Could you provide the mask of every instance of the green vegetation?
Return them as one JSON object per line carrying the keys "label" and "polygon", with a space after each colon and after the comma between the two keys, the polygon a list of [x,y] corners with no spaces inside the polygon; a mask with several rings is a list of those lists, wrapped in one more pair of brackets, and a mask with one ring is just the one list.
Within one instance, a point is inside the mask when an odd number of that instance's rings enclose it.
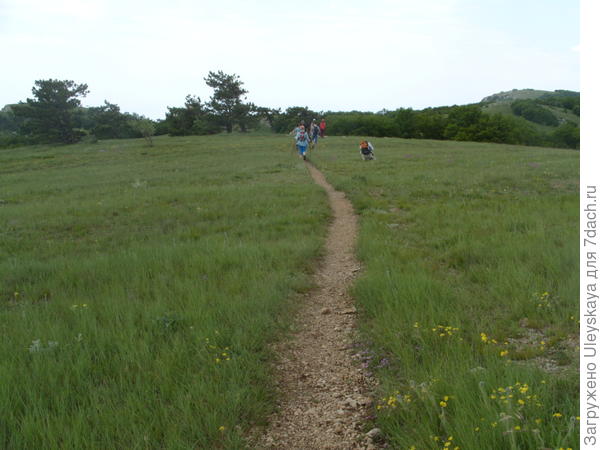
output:
{"label": "green vegetation", "polygon": [[14,105],[6,105],[0,112],[0,148],[20,145],[51,142],[70,143],[85,140],[91,142],[98,139],[144,137],[151,143],[153,134],[176,136],[203,135],[217,134],[222,131],[272,131],[276,133],[287,133],[301,121],[307,124],[313,119],[327,117],[327,134],[337,136],[343,135],[389,137],[485,142],[579,149],[579,93],[570,91],[553,91],[515,90],[490,96],[478,104],[429,108],[419,111],[401,108],[394,111],[368,112],[316,112],[306,107],[288,107],[285,111],[254,105],[241,97],[248,93],[237,75],[211,71],[205,79],[206,84],[215,91],[209,102],[202,102],[199,97],[187,95],[183,107],[168,107],[165,119],[154,122],[136,114],[121,113],[119,107],[106,101],[103,107],[81,108],[78,97],[87,95],[87,85],[76,85],[73,81],[38,80],[33,90],[36,99]]}
{"label": "green vegetation", "polygon": [[267,362],[273,359],[266,345],[287,329],[296,293],[310,288],[309,273],[322,248],[329,212],[325,194],[313,183],[303,164],[291,155],[288,138],[217,136],[198,138],[156,138],[152,149],[141,140],[115,140],[86,145],[25,147],[0,151],[0,170],[4,185],[0,200],[0,406],[0,447],[13,449],[100,448],[243,448],[242,434],[254,423],[264,421],[273,406],[273,387]]}
{"label": "green vegetation", "polygon": [[[325,195],[312,181],[285,136],[223,135],[200,137],[156,138],[151,149],[141,140],[118,140],[58,147],[27,147],[0,151],[0,168],[5,185],[0,201],[0,327],[0,409],[7,412],[0,423],[0,447],[16,448],[242,448],[244,434],[273,410],[273,391],[268,343],[283,336],[294,310],[294,294],[310,288],[309,271],[321,250],[329,214]],[[355,138],[327,137],[310,156],[335,187],[347,193],[360,217],[359,257],[365,267],[354,288],[370,368],[380,380],[374,412],[392,447],[485,449],[577,447],[578,434],[578,341],[578,153],[567,150],[462,142],[373,138],[377,161],[361,162]],[[455,119],[468,121],[478,114],[465,109]]]}
{"label": "green vegetation", "polygon": [[539,124],[551,126],[558,126],[559,122],[553,113],[539,104],[532,100],[517,100],[511,103],[511,109],[513,113],[526,119]]}
{"label": "green vegetation", "polygon": [[377,423],[385,432],[392,448],[427,448],[500,449],[577,447],[578,439],[578,212],[578,153],[562,150],[487,144],[373,138],[378,161],[360,162],[356,139],[327,138],[312,158],[336,188],[347,193],[360,217],[359,256],[365,267],[354,288],[371,367],[380,381],[376,409]]}

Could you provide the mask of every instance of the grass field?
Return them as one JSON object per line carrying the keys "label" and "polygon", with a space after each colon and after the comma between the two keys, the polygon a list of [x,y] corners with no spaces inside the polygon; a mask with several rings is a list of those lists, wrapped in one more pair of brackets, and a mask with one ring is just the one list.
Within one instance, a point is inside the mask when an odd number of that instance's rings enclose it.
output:
{"label": "grass field", "polygon": [[[311,180],[302,162],[291,152],[289,136],[218,136],[208,137],[157,138],[152,149],[139,140],[102,141],[97,144],[0,150],[0,325],[3,338],[0,345],[0,447],[15,449],[76,448],[243,448],[243,436],[254,424],[263,422],[274,405],[268,343],[285,335],[294,309],[295,293],[308,290],[315,259],[321,254],[329,213],[326,196]],[[361,219],[358,253],[364,268],[354,288],[365,348],[364,363],[380,380],[372,421],[384,431],[391,448],[505,449],[578,447],[578,377],[578,152],[487,144],[391,139],[374,140],[378,161],[364,162],[358,157],[358,138],[328,137],[310,157],[337,189],[346,191]]]}
{"label": "grass field", "polygon": [[139,140],[105,141],[92,145],[20,148],[0,151],[0,331],[0,448],[20,449],[203,448],[243,448],[243,435],[253,423],[263,421],[273,407],[268,342],[287,330],[294,307],[294,293],[308,290],[313,260],[320,254],[329,214],[326,196],[311,180],[303,164],[289,154],[289,139],[273,144],[273,137],[236,138],[219,136],[200,138],[158,138],[152,149]]}
{"label": "grass field", "polygon": [[578,213],[578,153],[573,151],[485,144],[389,139],[374,140],[378,161],[360,162],[355,138],[328,138],[313,158],[333,185],[348,194],[360,216],[359,256],[367,268],[354,288],[362,319],[362,329],[369,346],[364,359],[381,381],[375,420],[388,436],[392,448],[454,448],[469,449],[576,448],[578,444]]}

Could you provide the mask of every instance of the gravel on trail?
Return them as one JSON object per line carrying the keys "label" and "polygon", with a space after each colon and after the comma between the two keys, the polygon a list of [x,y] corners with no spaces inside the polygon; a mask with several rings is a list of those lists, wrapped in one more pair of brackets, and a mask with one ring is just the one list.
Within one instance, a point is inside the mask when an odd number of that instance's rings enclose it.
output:
{"label": "gravel on trail", "polygon": [[291,341],[278,343],[274,348],[279,357],[277,365],[279,399],[276,413],[270,418],[268,426],[256,444],[256,448],[271,449],[373,449],[381,447],[376,442],[380,435],[364,428],[366,418],[373,409],[369,392],[373,390],[374,380],[367,376],[356,360],[355,333],[356,310],[348,289],[361,268],[354,254],[357,233],[357,218],[350,203],[342,192],[336,191],[326,180],[322,173],[308,161],[306,165],[316,183],[326,190],[335,220],[330,224],[326,245],[326,254],[315,275],[316,288],[305,296],[296,321],[296,331]]}

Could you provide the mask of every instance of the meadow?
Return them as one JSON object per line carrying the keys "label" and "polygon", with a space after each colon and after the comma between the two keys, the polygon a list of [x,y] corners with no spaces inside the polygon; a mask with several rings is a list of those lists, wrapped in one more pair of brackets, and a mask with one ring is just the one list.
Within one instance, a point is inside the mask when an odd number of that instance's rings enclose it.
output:
{"label": "meadow", "polygon": [[575,151],[490,144],[388,139],[373,139],[377,161],[360,162],[355,138],[327,138],[311,158],[336,188],[347,193],[360,217],[359,257],[366,267],[354,288],[364,341],[363,362],[380,380],[373,420],[382,428],[392,448],[417,449],[450,448],[473,449],[578,448],[578,351],[579,315],[578,228],[579,154]]}
{"label": "meadow", "polygon": [[[58,147],[42,146],[0,150],[0,329],[0,448],[244,448],[247,431],[264,421],[274,406],[273,356],[268,343],[287,338],[299,294],[311,288],[311,274],[321,253],[330,214],[325,193],[313,183],[303,164],[292,151],[289,136],[236,134],[205,137],[156,138],[154,148],[139,140],[118,140]],[[377,161],[360,161],[357,138],[327,137],[309,157],[337,189],[346,192],[361,220],[357,253],[364,267],[353,289],[359,312],[362,364],[379,379],[370,426],[381,427],[391,448],[507,449],[578,447],[578,152],[569,150],[474,143],[374,138]]]}
{"label": "meadow", "polygon": [[302,162],[290,156],[288,139],[273,145],[273,137],[237,138],[218,136],[198,138],[156,138],[154,148],[139,140],[116,140],[87,145],[25,147],[0,151],[0,335],[0,449],[113,448],[244,448],[243,436],[253,424],[263,422],[273,407],[273,384],[268,343],[288,332],[298,294],[310,288],[313,263],[321,251],[330,214],[325,193],[313,184]]}

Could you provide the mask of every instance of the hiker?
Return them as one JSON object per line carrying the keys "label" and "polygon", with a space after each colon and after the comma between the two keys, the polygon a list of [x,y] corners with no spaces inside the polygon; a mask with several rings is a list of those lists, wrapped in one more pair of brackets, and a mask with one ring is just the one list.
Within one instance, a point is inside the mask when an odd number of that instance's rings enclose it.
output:
{"label": "hiker", "polygon": [[310,137],[313,149],[314,148],[316,148],[318,141],[318,140],[320,133],[320,129],[315,120],[313,119],[311,123],[310,132]]}
{"label": "hiker", "polygon": [[374,152],[374,147],[370,142],[366,140],[362,140],[359,145],[359,148],[361,156],[363,160],[371,160],[375,159]]}
{"label": "hiker", "polygon": [[320,130],[320,137],[323,138],[324,138],[325,131],[326,125],[325,120],[323,117],[322,119],[319,126]]}
{"label": "hiker", "polygon": [[301,126],[302,127],[304,128],[305,124],[304,120],[301,120],[298,125],[293,130],[289,132],[289,135],[293,135],[295,139],[296,134],[299,132]]}
{"label": "hiker", "polygon": [[294,130],[298,130],[295,135],[296,147],[298,151],[299,155],[302,159],[306,160],[306,152],[308,147],[309,141],[308,133],[306,131],[304,125],[301,125]]}

